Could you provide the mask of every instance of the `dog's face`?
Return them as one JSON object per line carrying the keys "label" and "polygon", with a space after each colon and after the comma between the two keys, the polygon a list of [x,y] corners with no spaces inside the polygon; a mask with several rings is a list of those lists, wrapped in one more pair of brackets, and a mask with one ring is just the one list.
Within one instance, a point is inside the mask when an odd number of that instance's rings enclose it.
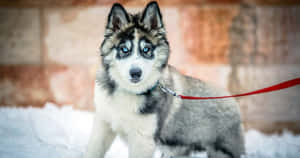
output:
{"label": "dog's face", "polygon": [[108,17],[108,22],[106,28],[105,38],[101,46],[102,63],[106,71],[112,80],[121,88],[137,94],[142,93],[155,86],[161,76],[161,73],[167,64],[169,53],[169,46],[165,34],[165,30],[163,25],[162,18],[159,8],[156,2],[149,3],[141,14],[136,14],[132,15],[127,13],[125,9],[119,4],[114,4]]}

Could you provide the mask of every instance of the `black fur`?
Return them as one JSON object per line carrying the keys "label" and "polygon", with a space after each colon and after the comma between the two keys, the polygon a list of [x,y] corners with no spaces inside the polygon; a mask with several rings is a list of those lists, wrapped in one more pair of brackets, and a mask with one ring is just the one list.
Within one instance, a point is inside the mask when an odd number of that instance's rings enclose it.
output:
{"label": "black fur", "polygon": [[222,145],[224,142],[224,140],[220,138],[218,138],[215,143],[214,146],[215,150],[220,151],[227,155],[231,158],[234,158],[234,156],[232,152]]}
{"label": "black fur", "polygon": [[112,95],[116,89],[117,88],[117,84],[111,79],[110,79],[108,75],[104,74],[102,75],[97,75],[96,82],[96,84],[98,84],[104,88],[102,89],[106,89],[109,94]]}
{"label": "black fur", "polygon": [[156,112],[157,108],[158,100],[160,98],[155,97],[152,93],[152,90],[148,90],[148,91],[140,95],[143,95],[145,97],[145,101],[143,106],[141,106],[139,110],[140,114],[151,114],[155,112]]}
{"label": "black fur", "polygon": [[119,33],[117,36],[120,40],[121,38],[120,43],[123,41],[128,39],[129,40],[133,40],[134,38],[134,27],[130,27],[124,31]]}
{"label": "black fur", "polygon": [[181,139],[179,139],[175,137],[171,138],[162,139],[164,138],[158,138],[159,143],[163,145],[166,145],[172,147],[186,147],[190,150],[199,151],[203,151],[205,150],[203,146],[202,147],[201,142],[188,143]]}
{"label": "black fur", "polygon": [[131,23],[133,23],[133,26],[129,28],[135,28],[141,30],[141,31],[146,33],[150,33],[151,29],[147,28],[145,28],[142,24],[141,26],[140,20],[140,16],[136,15],[133,15],[132,18]]}
{"label": "black fur", "polygon": [[171,138],[162,139],[164,138],[158,138],[158,140],[161,144],[166,145],[173,147],[180,146],[186,146],[186,145],[183,141],[178,139],[174,137],[174,138],[169,139]]}

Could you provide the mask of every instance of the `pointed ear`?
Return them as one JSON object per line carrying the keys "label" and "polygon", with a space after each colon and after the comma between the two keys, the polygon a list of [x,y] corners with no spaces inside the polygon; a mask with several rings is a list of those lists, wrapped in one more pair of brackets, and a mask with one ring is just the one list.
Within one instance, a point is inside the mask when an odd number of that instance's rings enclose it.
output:
{"label": "pointed ear", "polygon": [[121,4],[117,3],[115,3],[112,7],[112,8],[109,14],[108,19],[107,25],[106,27],[113,30],[113,31],[117,31],[117,30],[121,29],[121,27],[129,22],[129,17],[126,11]]}
{"label": "pointed ear", "polygon": [[157,3],[158,2],[152,1],[154,2],[150,2],[146,7],[142,15],[142,20],[141,20],[148,28],[153,29],[157,29],[163,27],[163,23],[162,18],[159,7]]}

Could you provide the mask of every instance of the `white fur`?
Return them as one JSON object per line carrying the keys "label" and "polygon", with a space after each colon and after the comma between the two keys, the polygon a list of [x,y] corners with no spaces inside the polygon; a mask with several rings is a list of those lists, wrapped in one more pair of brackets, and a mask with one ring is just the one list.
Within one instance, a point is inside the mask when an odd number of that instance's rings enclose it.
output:
{"label": "white fur", "polygon": [[141,157],[146,158],[152,158],[155,148],[155,144],[153,138],[154,133],[156,129],[156,115],[139,115],[138,112],[139,105],[141,105],[144,99],[135,95],[123,90],[116,90],[113,96],[109,96],[105,91],[101,90],[100,86],[96,84],[95,89],[95,100],[96,110],[95,127],[93,128],[92,135],[89,145],[87,153],[85,158],[103,158],[104,155],[107,148],[111,143],[111,138],[116,134],[120,135],[123,140],[128,143],[129,147],[129,158],[139,158]]}
{"label": "white fur", "polygon": [[94,124],[92,130],[91,136],[89,142],[87,150],[87,152],[85,152],[84,158],[103,158],[105,154],[105,153],[110,146],[116,135],[115,132],[112,131],[108,123],[104,122],[100,116],[101,115],[96,114],[94,120]]}

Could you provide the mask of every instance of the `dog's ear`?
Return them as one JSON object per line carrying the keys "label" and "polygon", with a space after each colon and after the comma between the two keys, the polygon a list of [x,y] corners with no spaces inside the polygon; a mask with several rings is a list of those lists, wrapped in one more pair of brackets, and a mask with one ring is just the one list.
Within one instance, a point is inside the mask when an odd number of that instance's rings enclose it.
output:
{"label": "dog's ear", "polygon": [[122,26],[123,26],[129,22],[129,17],[126,11],[121,4],[117,3],[115,3],[112,7],[112,8],[109,14],[108,19],[107,26],[105,26],[109,29],[113,29],[111,30],[116,31],[122,28]]}
{"label": "dog's ear", "polygon": [[148,4],[144,10],[142,16],[141,20],[148,28],[153,29],[157,29],[163,27],[163,23],[162,18],[159,7],[157,3],[157,2],[154,1],[149,3]]}

